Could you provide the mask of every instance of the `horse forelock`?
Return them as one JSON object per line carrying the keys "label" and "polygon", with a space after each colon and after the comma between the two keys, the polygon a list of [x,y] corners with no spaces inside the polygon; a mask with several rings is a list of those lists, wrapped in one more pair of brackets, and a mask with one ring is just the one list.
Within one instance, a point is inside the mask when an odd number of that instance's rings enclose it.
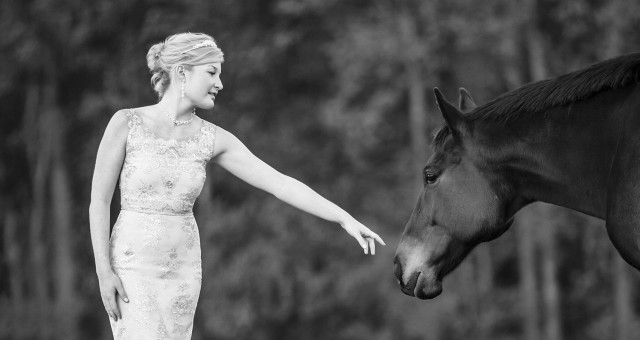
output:
{"label": "horse forelock", "polygon": [[432,148],[438,148],[444,145],[444,143],[447,137],[451,134],[451,130],[448,125],[444,125],[437,129],[433,134],[432,144]]}
{"label": "horse forelock", "polygon": [[486,120],[507,121],[518,117],[523,114],[540,112],[558,106],[566,105],[574,102],[586,99],[602,91],[619,88],[640,82],[640,53],[634,53],[607,60],[577,71],[554,78],[528,84],[509,92],[505,93],[468,113],[465,118],[471,120]]}

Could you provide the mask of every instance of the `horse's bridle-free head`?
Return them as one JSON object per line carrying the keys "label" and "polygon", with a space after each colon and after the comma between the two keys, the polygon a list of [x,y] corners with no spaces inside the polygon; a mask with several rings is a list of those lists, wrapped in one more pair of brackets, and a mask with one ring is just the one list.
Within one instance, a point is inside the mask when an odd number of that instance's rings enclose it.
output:
{"label": "horse's bridle-free head", "polygon": [[502,180],[501,175],[481,146],[482,141],[477,138],[479,127],[466,119],[464,113],[473,109],[475,105],[467,92],[461,89],[460,110],[448,102],[437,88],[434,90],[437,102],[446,124],[437,134],[434,141],[434,152],[424,168],[423,188],[413,212],[404,230],[394,261],[394,272],[404,293],[422,299],[434,298],[442,292],[442,279],[456,267],[477,244],[496,238],[510,227],[513,214],[508,204],[512,199],[509,186]]}

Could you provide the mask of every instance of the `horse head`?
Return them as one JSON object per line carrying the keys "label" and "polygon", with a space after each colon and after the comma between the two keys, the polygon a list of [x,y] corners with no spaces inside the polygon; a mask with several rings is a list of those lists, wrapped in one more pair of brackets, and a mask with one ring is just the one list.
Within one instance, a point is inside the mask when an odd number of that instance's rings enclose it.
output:
{"label": "horse head", "polygon": [[503,179],[498,167],[493,164],[482,148],[482,142],[477,138],[479,126],[465,117],[465,113],[473,110],[476,106],[472,98],[464,89],[460,89],[460,110],[446,100],[438,88],[434,89],[437,104],[447,124],[436,134],[434,142],[434,152],[423,170],[423,187],[416,205],[403,233],[394,261],[394,272],[405,294],[423,299],[434,298],[442,292],[442,279],[454,269],[477,244],[494,239],[507,230],[511,224],[514,212],[509,205],[514,199],[508,184]]}

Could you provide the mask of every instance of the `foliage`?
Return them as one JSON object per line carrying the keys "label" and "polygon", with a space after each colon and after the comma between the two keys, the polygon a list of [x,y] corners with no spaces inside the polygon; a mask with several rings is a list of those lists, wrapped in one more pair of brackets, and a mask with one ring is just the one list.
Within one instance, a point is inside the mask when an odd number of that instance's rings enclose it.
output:
{"label": "foliage", "polygon": [[[4,232],[0,238],[0,339],[64,338],[55,325],[62,318],[52,306],[57,303],[75,313],[73,338],[110,338],[107,317],[101,305],[92,261],[88,222],[91,180],[97,147],[108,120],[120,108],[146,105],[155,101],[144,57],[149,46],[179,31],[203,31],[214,36],[224,51],[223,90],[213,111],[199,114],[237,135],[257,155],[281,171],[303,181],[378,232],[389,244],[374,257],[363,257],[358,246],[337,226],[304,214],[252,188],[213,166],[209,168],[208,197],[201,197],[196,210],[202,240],[204,280],[195,322],[194,339],[510,339],[522,337],[523,328],[518,257],[513,230],[490,244],[481,245],[447,280],[444,294],[428,303],[404,296],[396,286],[391,267],[396,244],[414,204],[420,163],[427,160],[412,153],[407,58],[416,58],[426,89],[438,86],[452,98],[458,87],[465,86],[481,103],[529,79],[524,33],[528,18],[524,0],[495,2],[383,0],[370,1],[272,0],[169,1],[149,0],[88,2],[75,0],[5,0],[1,5],[0,96],[5,114],[0,116],[0,205],[0,223]],[[607,336],[613,324],[612,248],[601,222],[560,209],[543,222],[556,225],[563,334],[567,339],[598,339]],[[621,54],[638,48],[640,10],[633,1],[538,0],[536,25],[543,37],[550,75],[558,75],[605,58],[616,36],[608,28],[613,20],[624,38],[615,47]],[[70,180],[72,232],[66,234],[73,257],[69,263],[56,257],[58,227],[44,223],[41,232],[33,234],[38,188],[38,160],[47,159],[47,130],[64,130],[63,136],[52,141],[61,148]],[[57,288],[57,263],[75,268],[73,291],[76,301],[59,301],[56,290],[46,290],[46,305],[37,299],[38,281]],[[430,93],[422,93],[427,104],[425,134],[442,123]],[[34,275],[34,249],[41,241],[47,270]],[[57,194],[48,187],[42,215],[45,223],[52,214],[50,202]],[[416,29],[404,40],[401,25],[408,22]],[[631,274],[633,300],[637,301],[637,273]],[[119,201],[116,193],[112,213],[117,215]],[[520,219],[514,230],[532,223]],[[15,228],[10,227],[11,216],[17,217]],[[636,317],[632,327],[637,332],[640,326]],[[53,181],[47,174],[42,184]]]}

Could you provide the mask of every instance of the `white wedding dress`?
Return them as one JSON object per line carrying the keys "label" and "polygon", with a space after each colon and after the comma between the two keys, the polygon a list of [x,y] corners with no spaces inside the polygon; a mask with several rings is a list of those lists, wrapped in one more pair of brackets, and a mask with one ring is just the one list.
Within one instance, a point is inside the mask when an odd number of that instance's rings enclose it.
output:
{"label": "white wedding dress", "polygon": [[117,321],[110,320],[114,339],[191,339],[194,314],[199,296],[202,276],[200,242],[197,225],[192,212],[193,205],[200,193],[206,178],[205,167],[213,155],[216,135],[215,125],[203,120],[198,134],[186,140],[167,140],[159,137],[144,126],[134,110],[128,110],[129,130],[126,145],[126,153],[120,177],[121,211],[112,231],[110,243],[110,255],[112,268],[120,278],[129,299],[129,304],[117,299],[122,318]]}

